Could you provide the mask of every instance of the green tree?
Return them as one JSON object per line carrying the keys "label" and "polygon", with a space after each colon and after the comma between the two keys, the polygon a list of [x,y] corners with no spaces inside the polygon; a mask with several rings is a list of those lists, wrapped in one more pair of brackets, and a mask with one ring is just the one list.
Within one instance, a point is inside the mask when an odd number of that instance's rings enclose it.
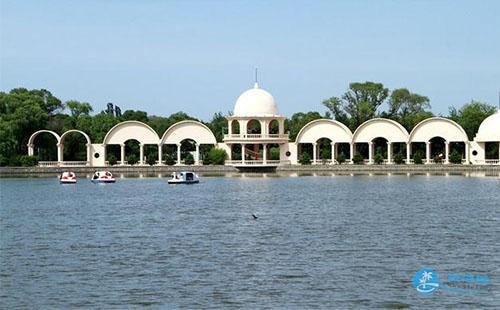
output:
{"label": "green tree", "polygon": [[347,92],[343,94],[341,98],[333,97],[322,102],[331,112],[334,118],[340,121],[348,123],[348,127],[353,131],[361,124],[367,120],[375,117],[377,109],[385,100],[389,94],[389,90],[384,87],[382,83],[367,82],[361,83],[351,83]]}
{"label": "green tree", "polygon": [[226,133],[228,125],[228,121],[224,115],[220,112],[216,113],[215,113],[209,123],[206,124],[210,129],[212,131],[216,138],[217,142],[222,142],[225,133]]}
{"label": "green tree", "polygon": [[209,150],[209,151],[206,157],[205,156],[204,164],[209,165],[207,164],[218,165],[224,165],[227,155],[226,151],[223,149],[215,147],[214,147]]}
{"label": "green tree", "polygon": [[94,111],[92,107],[89,103],[85,102],[81,102],[74,100],[70,100],[65,103],[66,109],[67,107],[70,111],[71,115],[74,119],[78,119],[81,115],[85,115],[88,116],[90,112]]}
{"label": "green tree", "polygon": [[478,131],[480,125],[484,119],[496,112],[496,107],[488,104],[477,101],[471,101],[471,103],[465,104],[458,111],[455,107],[450,107],[449,112],[449,118],[461,125],[467,134],[469,139],[472,140]]}
{"label": "green tree", "polygon": [[299,159],[299,163],[302,165],[310,165],[311,163],[311,157],[307,152],[303,152],[305,153],[302,153]]}
{"label": "green tree", "polygon": [[142,111],[128,110],[127,110],[122,114],[121,119],[121,120],[125,121],[132,120],[139,121],[145,123],[147,123],[149,119],[148,118],[147,112]]}
{"label": "green tree", "polygon": [[432,112],[430,112],[431,106],[428,97],[413,93],[411,93],[407,88],[393,89],[388,102],[389,108],[388,112],[383,112],[381,116],[395,120],[405,127],[409,132],[420,122],[425,119],[433,116]]}

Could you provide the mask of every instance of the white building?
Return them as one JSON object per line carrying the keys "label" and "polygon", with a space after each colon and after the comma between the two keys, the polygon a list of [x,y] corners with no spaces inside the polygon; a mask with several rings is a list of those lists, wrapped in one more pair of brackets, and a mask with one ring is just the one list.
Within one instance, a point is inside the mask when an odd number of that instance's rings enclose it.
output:
{"label": "white building", "polygon": [[[228,155],[225,165],[232,165],[239,168],[252,167],[275,167],[279,165],[298,164],[301,154],[310,150],[311,164],[338,164],[341,157],[346,159],[347,164],[352,163],[355,155],[362,155],[366,164],[374,164],[383,155],[383,164],[393,164],[397,156],[407,164],[413,164],[418,152],[425,164],[434,164],[438,160],[444,164],[450,164],[450,154],[460,154],[463,164],[500,164],[500,112],[495,113],[483,121],[473,141],[469,141],[464,129],[458,124],[446,118],[434,117],[424,120],[415,126],[410,133],[400,124],[392,120],[380,118],[371,119],[362,124],[353,132],[342,123],[329,119],[315,120],[305,125],[300,131],[294,141],[290,141],[285,129],[285,117],[280,115],[274,97],[255,83],[254,87],[244,92],[237,98],[232,115],[228,117],[228,130],[222,141],[218,143],[214,135],[206,125],[196,121],[181,121],[171,126],[160,137],[149,125],[136,121],[126,121],[118,124],[109,130],[101,143],[92,143],[88,134],[78,130],[69,130],[60,136],[53,131],[41,130],[32,134],[28,142],[28,155],[34,155],[36,139],[39,134],[46,133],[53,135],[57,142],[57,162],[39,162],[43,166],[106,166],[106,148],[110,145],[119,145],[120,149],[119,165],[127,165],[125,150],[125,142],[132,139],[138,141],[140,152],[138,165],[146,165],[144,150],[145,145],[152,145],[157,148],[156,165],[165,165],[163,154],[164,146],[170,145],[176,148],[175,165],[182,165],[181,152],[182,142],[187,139],[193,141],[195,148],[194,153],[195,165],[200,165],[200,146],[208,145],[224,149]],[[63,159],[64,141],[69,133],[81,134],[85,137],[87,154],[86,161],[70,162]]]}

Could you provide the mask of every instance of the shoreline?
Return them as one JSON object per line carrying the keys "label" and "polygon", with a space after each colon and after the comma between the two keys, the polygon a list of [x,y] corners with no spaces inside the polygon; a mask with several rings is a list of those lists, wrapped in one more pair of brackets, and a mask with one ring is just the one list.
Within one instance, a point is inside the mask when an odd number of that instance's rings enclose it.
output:
{"label": "shoreline", "polygon": [[115,174],[146,174],[150,175],[159,174],[167,174],[175,171],[188,170],[203,174],[230,174],[257,173],[277,174],[284,173],[338,173],[342,174],[387,173],[413,173],[417,174],[426,173],[454,173],[458,174],[465,173],[483,173],[495,175],[500,175],[500,165],[455,165],[451,164],[411,165],[309,165],[308,166],[296,165],[278,166],[275,171],[260,171],[256,169],[254,171],[240,172],[236,167],[220,165],[194,166],[123,166],[101,167],[0,167],[0,177],[16,177],[47,176],[56,175],[69,170],[79,174],[92,174],[98,170],[108,170]]}

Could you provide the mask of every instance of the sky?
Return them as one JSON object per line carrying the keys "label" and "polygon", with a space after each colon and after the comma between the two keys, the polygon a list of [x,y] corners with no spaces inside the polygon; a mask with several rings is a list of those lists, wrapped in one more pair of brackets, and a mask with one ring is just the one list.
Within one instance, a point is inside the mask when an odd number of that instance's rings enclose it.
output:
{"label": "sky", "polygon": [[74,99],[91,103],[96,113],[104,110],[107,102],[113,102],[124,111],[130,109],[146,111],[151,115],[167,116],[179,110],[208,122],[214,112],[231,112],[238,96],[253,85],[255,66],[259,69],[259,85],[274,95],[280,114],[290,117],[294,112],[327,111],[321,102],[330,97],[343,95],[351,82],[378,81],[390,89],[405,87],[411,91],[429,97],[434,114],[447,115],[450,106],[459,107],[474,99],[498,106],[500,87],[500,1],[318,1],[152,1],[38,1],[0,0],[0,92],[19,87],[47,89],[63,101]]}

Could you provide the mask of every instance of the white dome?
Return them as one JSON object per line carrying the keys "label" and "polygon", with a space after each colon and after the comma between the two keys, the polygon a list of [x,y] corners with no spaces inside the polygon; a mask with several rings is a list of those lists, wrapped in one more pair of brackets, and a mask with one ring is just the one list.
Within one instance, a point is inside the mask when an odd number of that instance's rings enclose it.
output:
{"label": "white dome", "polygon": [[235,105],[233,112],[234,116],[248,116],[252,117],[257,116],[274,116],[278,115],[278,111],[277,106],[273,97],[270,93],[258,87],[256,82],[254,88],[248,90],[241,94],[238,98]]}
{"label": "white dome", "polygon": [[497,111],[496,113],[486,118],[481,124],[475,139],[476,141],[485,142],[489,141],[496,142],[500,141],[500,111]]}

